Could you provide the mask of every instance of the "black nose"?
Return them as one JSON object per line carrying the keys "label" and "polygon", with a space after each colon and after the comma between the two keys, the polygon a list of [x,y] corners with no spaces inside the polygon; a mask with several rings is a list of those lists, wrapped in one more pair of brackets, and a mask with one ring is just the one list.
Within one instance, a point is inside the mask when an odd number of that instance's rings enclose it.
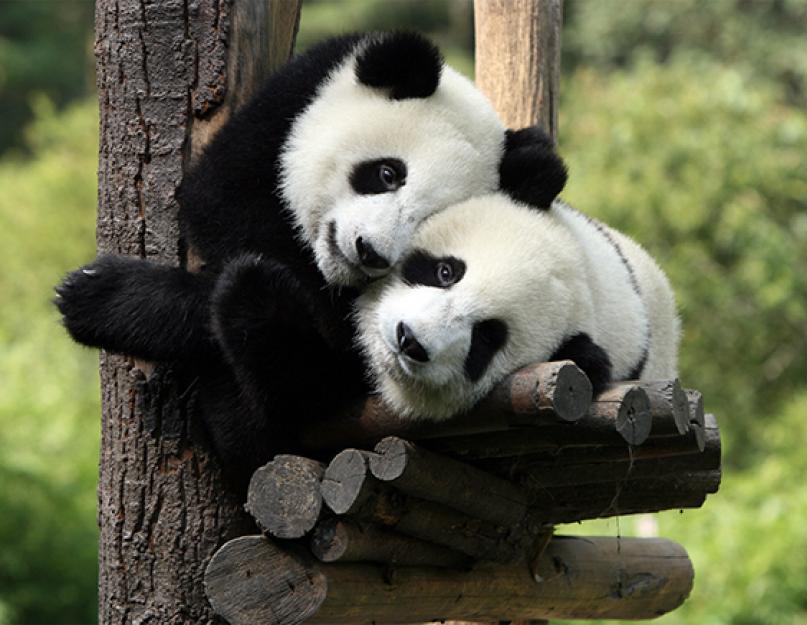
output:
{"label": "black nose", "polygon": [[364,241],[362,237],[358,237],[356,240],[356,248],[361,264],[366,267],[374,269],[387,269],[390,265],[386,259],[378,254],[370,243]]}
{"label": "black nose", "polygon": [[397,341],[401,352],[410,358],[418,362],[428,362],[429,358],[428,354],[424,347],[418,342],[409,326],[402,322],[399,322],[396,328]]}

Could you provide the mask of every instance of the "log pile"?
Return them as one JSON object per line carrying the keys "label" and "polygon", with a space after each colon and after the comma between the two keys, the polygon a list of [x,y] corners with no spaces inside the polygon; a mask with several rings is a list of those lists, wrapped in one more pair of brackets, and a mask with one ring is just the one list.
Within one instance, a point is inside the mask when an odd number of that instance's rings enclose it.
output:
{"label": "log pile", "polygon": [[205,578],[212,606],[233,625],[256,623],[295,625],[299,623],[397,623],[441,619],[492,620],[608,618],[649,619],[677,607],[688,595],[693,575],[686,553],[676,544],[662,539],[576,538],[553,536],[554,524],[636,513],[699,507],[720,484],[720,437],[715,417],[705,413],[699,392],[682,388],[677,380],[619,383],[593,399],[589,380],[571,361],[564,361],[531,365],[508,378],[471,412],[442,422],[402,420],[392,414],[373,396],[341,420],[302,432],[302,440],[313,456],[332,458],[327,464],[302,456],[281,455],[254,474],[246,505],[265,535],[237,539],[224,546],[211,561]]}

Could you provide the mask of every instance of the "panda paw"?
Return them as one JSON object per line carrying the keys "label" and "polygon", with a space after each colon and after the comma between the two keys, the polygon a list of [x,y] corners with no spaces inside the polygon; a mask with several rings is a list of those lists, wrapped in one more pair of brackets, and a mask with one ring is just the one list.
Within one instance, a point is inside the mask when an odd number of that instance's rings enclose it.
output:
{"label": "panda paw", "polygon": [[115,316],[117,295],[124,289],[129,268],[126,260],[110,256],[105,256],[68,274],[55,289],[54,303],[62,315],[63,324],[73,339],[82,344],[93,347],[106,347],[109,335],[115,331],[111,324]]}
{"label": "panda paw", "polygon": [[500,178],[500,188],[515,200],[542,209],[548,209],[554,200],[564,187],[567,179],[567,171],[564,162],[555,151],[552,139],[538,126],[533,126],[514,131],[509,129],[506,134],[505,151],[499,168]]}
{"label": "panda paw", "polygon": [[213,334],[228,353],[234,354],[248,346],[256,346],[265,342],[268,333],[304,327],[310,317],[310,307],[302,285],[289,267],[255,254],[245,254],[228,263],[217,280],[213,293],[211,306]]}

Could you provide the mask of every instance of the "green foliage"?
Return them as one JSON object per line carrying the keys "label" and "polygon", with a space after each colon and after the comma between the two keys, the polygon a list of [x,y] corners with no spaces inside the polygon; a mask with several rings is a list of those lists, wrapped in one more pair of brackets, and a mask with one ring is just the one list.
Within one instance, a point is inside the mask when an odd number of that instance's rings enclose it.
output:
{"label": "green foliage", "polygon": [[632,0],[625,2],[618,0],[566,0],[564,9],[566,24],[563,35],[563,62],[566,67],[586,66],[609,70],[630,65],[638,58],[647,57],[662,63],[678,57],[696,60],[705,58],[748,71],[757,80],[775,81],[792,104],[807,104],[807,38],[803,35],[807,29],[807,0]]}
{"label": "green foliage", "polygon": [[726,416],[724,429],[731,453],[728,461],[737,464],[753,462],[753,442],[768,422],[763,417],[778,414],[794,388],[803,388],[807,373],[807,332],[807,154],[807,116],[803,111],[778,104],[774,88],[750,81],[742,72],[705,62],[695,65],[676,61],[664,66],[642,62],[630,70],[604,74],[591,70],[579,70],[564,85],[561,108],[561,150],[571,166],[566,196],[572,204],[633,235],[649,249],[667,271],[676,291],[684,326],[681,365],[683,381],[704,391],[708,408]]}
{"label": "green foliage", "polygon": [[807,491],[802,483],[807,472],[807,458],[793,442],[807,440],[807,391],[795,396],[757,441],[765,458],[750,470],[740,473],[728,473],[718,494],[700,511],[682,516],[675,513],[665,513],[660,520],[660,534],[678,540],[688,548],[696,570],[696,583],[691,600],[678,612],[663,619],[668,623],[690,623],[700,625],[807,624],[807,526]]}
{"label": "green foliage", "polygon": [[306,0],[301,16],[301,22],[297,45],[297,49],[303,49],[325,37],[346,32],[405,29],[416,30],[427,34],[438,43],[448,62],[456,69],[468,75],[473,74],[473,17],[472,0]]}
{"label": "green foliage", "polygon": [[95,623],[97,531],[95,520],[99,399],[96,354],[73,345],[60,326],[55,308],[51,305],[52,287],[66,270],[93,257],[97,119],[94,105],[89,102],[57,115],[47,100],[36,101],[37,123],[26,133],[33,156],[32,160],[0,160],[0,267],[0,418],[0,562],[0,623]]}
{"label": "green foliage", "polygon": [[91,71],[91,49],[94,3],[90,0],[80,0],[49,2],[25,0],[6,0],[0,3],[0,101],[3,107],[3,115],[0,121],[0,153],[13,146],[22,147],[22,130],[33,115],[31,108],[31,93],[45,94],[58,106],[90,93],[92,84]]}

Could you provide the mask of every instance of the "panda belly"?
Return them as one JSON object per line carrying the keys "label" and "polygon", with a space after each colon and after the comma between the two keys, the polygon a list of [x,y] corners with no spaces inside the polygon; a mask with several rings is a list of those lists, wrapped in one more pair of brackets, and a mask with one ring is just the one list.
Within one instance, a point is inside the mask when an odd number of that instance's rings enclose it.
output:
{"label": "panda belly", "polygon": [[588,293],[581,303],[585,308],[580,320],[581,330],[589,335],[594,343],[603,349],[610,358],[612,379],[621,380],[642,375],[649,353],[649,323],[647,311],[633,267],[622,249],[620,243],[606,226],[563,204],[556,203],[552,209],[577,241],[582,254],[580,259],[587,279]]}

